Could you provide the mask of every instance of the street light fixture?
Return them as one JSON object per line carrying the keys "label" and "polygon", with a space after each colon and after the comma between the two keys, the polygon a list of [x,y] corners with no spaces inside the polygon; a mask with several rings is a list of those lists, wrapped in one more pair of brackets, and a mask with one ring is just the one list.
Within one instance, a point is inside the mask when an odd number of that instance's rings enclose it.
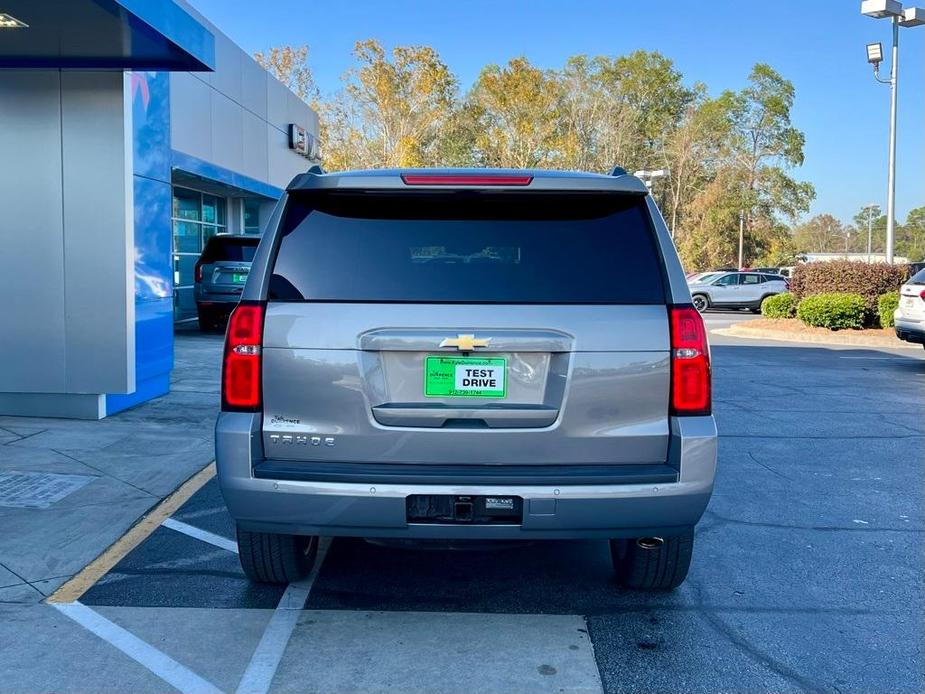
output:
{"label": "street light fixture", "polygon": [[653,180],[658,178],[667,177],[669,173],[667,169],[661,169],[657,170],[641,170],[634,172],[634,175],[644,181],[647,187],[651,188]]}
{"label": "street light fixture", "polygon": [[902,27],[913,27],[925,24],[925,9],[919,8],[906,8],[904,11],[903,18],[899,22]]}
{"label": "street light fixture", "polygon": [[861,5],[861,13],[872,18],[889,18],[902,16],[903,12],[902,4],[896,0],[864,0]]}
{"label": "street light fixture", "polygon": [[918,8],[903,8],[901,3],[896,0],[864,0],[861,4],[861,14],[878,19],[890,19],[892,26],[891,74],[887,80],[879,76],[879,65],[883,58],[882,47],[879,43],[867,45],[868,62],[874,66],[874,76],[877,81],[890,85],[891,91],[888,185],[887,198],[887,228],[885,250],[886,262],[892,264],[894,257],[895,219],[895,177],[898,74],[899,73],[898,56],[899,28],[919,26],[925,24],[925,10]]}
{"label": "street light fixture", "polygon": [[[664,178],[668,177],[669,173],[669,169],[660,169],[656,170],[640,170],[634,172],[634,176],[641,179],[649,190],[652,191],[653,187],[653,183],[655,179]],[[670,235],[673,240],[674,237],[674,228],[669,228]],[[665,199],[665,195],[663,190],[662,202],[664,205]]]}

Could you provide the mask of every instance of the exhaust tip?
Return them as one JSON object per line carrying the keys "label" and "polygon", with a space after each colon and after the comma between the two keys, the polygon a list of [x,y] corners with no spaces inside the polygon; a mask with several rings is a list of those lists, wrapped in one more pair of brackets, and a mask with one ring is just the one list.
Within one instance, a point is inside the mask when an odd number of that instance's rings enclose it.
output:
{"label": "exhaust tip", "polygon": [[636,539],[636,545],[640,548],[646,550],[652,550],[660,548],[665,543],[662,537],[644,537]]}

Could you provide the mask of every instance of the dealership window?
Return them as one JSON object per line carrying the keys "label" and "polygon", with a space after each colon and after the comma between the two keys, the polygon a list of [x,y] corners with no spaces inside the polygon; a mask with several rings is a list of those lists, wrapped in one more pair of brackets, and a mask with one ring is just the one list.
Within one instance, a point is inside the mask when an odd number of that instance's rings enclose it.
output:
{"label": "dealership window", "polygon": [[226,233],[227,199],[192,189],[175,186],[173,190],[172,222],[173,228],[174,294],[174,314],[176,321],[196,316],[195,298],[193,294],[195,265],[208,239],[218,233]]}
{"label": "dealership window", "polygon": [[245,198],[243,202],[243,231],[247,234],[258,234],[260,230],[259,214],[260,210],[261,200],[254,198]]}

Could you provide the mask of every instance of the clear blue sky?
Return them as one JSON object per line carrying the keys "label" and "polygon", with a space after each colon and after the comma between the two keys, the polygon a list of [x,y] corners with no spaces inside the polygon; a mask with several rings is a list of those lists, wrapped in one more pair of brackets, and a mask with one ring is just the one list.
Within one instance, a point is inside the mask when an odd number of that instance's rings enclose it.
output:
{"label": "clear blue sky", "polygon": [[[815,183],[817,196],[810,213],[829,212],[846,221],[868,201],[886,206],[889,87],[875,82],[865,56],[865,43],[881,40],[888,54],[890,22],[860,16],[860,0],[739,0],[668,0],[632,2],[625,0],[464,0],[450,3],[430,0],[261,0],[188,0],[248,53],[275,45],[310,45],[310,62],[321,90],[328,94],[340,88],[340,77],[352,63],[352,46],[358,40],[375,37],[386,46],[417,44],[433,45],[466,89],[484,65],[523,55],[542,68],[560,67],[569,56],[580,53],[617,55],[638,49],[657,50],[672,58],[689,83],[702,80],[713,93],[742,87],[754,62],[768,62],[797,87],[793,121],[806,134],[805,163],[795,176]],[[925,26],[900,29],[901,66],[897,191],[897,213],[901,223],[909,209],[925,205]]]}

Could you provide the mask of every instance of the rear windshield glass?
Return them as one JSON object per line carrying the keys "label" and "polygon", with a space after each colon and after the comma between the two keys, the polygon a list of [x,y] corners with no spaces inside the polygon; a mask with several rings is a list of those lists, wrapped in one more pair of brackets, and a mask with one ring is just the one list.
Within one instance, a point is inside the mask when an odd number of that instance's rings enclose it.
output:
{"label": "rear windshield glass", "polygon": [[213,237],[208,242],[201,256],[201,262],[205,264],[222,261],[243,262],[252,262],[259,240],[255,237],[240,237],[236,238],[222,237]]}
{"label": "rear windshield glass", "polygon": [[291,196],[281,231],[282,235],[269,286],[270,301],[505,303],[659,304],[665,302],[661,265],[643,197],[595,194],[409,193],[394,195],[365,192]]}
{"label": "rear windshield glass", "polygon": [[912,276],[908,282],[910,284],[925,284],[925,267]]}

